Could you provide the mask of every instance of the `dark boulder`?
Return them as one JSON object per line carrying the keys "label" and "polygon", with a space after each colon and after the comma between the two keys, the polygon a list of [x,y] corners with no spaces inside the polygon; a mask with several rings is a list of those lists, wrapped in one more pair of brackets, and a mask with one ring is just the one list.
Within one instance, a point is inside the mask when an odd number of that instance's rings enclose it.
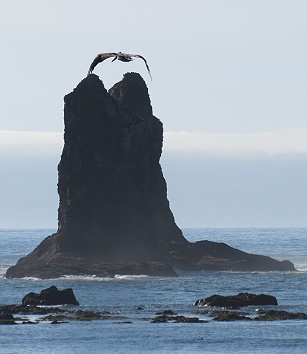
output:
{"label": "dark boulder", "polygon": [[0,325],[5,325],[9,324],[10,325],[12,324],[16,324],[15,319],[12,315],[12,314],[4,312],[0,312]]}
{"label": "dark boulder", "polygon": [[262,294],[258,295],[249,293],[240,293],[236,295],[225,296],[221,295],[214,295],[207,297],[203,299],[199,299],[195,302],[193,306],[206,306],[215,307],[238,308],[248,306],[277,305],[277,300],[274,296]]}
{"label": "dark boulder", "polygon": [[67,304],[74,305],[80,305],[76,299],[72,289],[68,288],[63,290],[59,290],[54,286],[52,286],[43,290],[39,294],[37,293],[31,292],[24,296],[22,300],[22,305],[63,305]]}

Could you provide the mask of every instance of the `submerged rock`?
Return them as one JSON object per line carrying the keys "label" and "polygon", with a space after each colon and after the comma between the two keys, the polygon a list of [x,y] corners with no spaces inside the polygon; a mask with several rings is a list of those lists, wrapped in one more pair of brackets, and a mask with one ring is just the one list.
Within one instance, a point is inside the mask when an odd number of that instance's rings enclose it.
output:
{"label": "submerged rock", "polygon": [[287,320],[291,320],[295,319],[302,320],[302,319],[307,320],[307,314],[305,313],[294,313],[282,310],[272,310],[268,311],[263,311],[263,314],[255,318],[255,320],[260,321]]}
{"label": "submerged rock", "polygon": [[56,322],[65,321],[83,321],[102,320],[113,319],[111,320],[118,319],[124,319],[125,317],[117,315],[113,315],[109,313],[105,312],[95,311],[85,311],[80,310],[76,311],[66,311],[65,314],[50,314],[39,319],[41,321],[52,321],[50,322],[58,321]]}
{"label": "submerged rock", "polygon": [[33,305],[23,305],[12,304],[8,305],[0,306],[0,313],[16,314],[27,315],[42,315],[50,313],[62,313],[66,311],[62,309],[57,307],[44,307]]}
{"label": "submerged rock", "polygon": [[246,314],[239,313],[232,311],[220,311],[220,313],[216,313],[216,317],[213,318],[213,321],[240,321],[244,320],[244,321],[248,320],[259,321],[271,321],[294,320],[307,320],[307,314],[303,313],[295,313],[282,310],[256,310],[255,313],[260,315],[256,317],[252,316],[253,317],[246,316]]}
{"label": "submerged rock", "polygon": [[246,306],[251,306],[274,305],[278,305],[276,297],[270,295],[262,294],[258,295],[249,293],[240,293],[236,295],[225,296],[221,295],[214,295],[207,297],[203,299],[199,299],[195,302],[193,306],[202,306],[219,307],[234,308],[238,308]]}
{"label": "submerged rock", "polygon": [[180,323],[203,323],[208,322],[195,317],[176,316],[159,315],[161,316],[157,316],[152,319],[151,323],[165,323],[170,321]]}
{"label": "submerged rock", "polygon": [[234,312],[223,312],[213,319],[215,321],[228,321],[247,320],[251,320],[251,318],[244,315],[241,315]]}
{"label": "submerged rock", "polygon": [[279,262],[268,257],[249,254],[232,248],[225,244],[206,241],[191,243],[187,241],[176,224],[168,202],[166,184],[159,161],[162,152],[163,132],[162,123],[153,114],[146,84],[139,74],[129,73],[124,75],[123,80],[113,86],[108,92],[97,76],[93,74],[82,80],[74,90],[65,97],[64,120],[65,124],[64,147],[58,169],[58,190],[60,201],[58,212],[58,229],[56,233],[46,238],[28,255],[18,261],[16,265],[8,269],[6,277],[22,277],[55,278],[65,275],[83,275],[112,276],[116,274],[138,274],[168,276],[176,276],[173,267],[186,270],[229,270],[252,271],[295,270],[293,264],[288,261]]}
{"label": "submerged rock", "polygon": [[177,315],[177,313],[170,309],[166,309],[166,310],[156,312],[156,315],[160,315],[171,316]]}

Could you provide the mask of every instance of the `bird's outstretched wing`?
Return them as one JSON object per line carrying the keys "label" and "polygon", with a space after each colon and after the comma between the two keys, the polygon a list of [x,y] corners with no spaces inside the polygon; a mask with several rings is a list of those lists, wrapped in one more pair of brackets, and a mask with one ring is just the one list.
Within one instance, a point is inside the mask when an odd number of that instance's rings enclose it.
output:
{"label": "bird's outstretched wing", "polygon": [[141,58],[144,62],[145,64],[151,79],[152,81],[152,78],[150,70],[146,60],[143,56],[136,54],[127,54],[132,57]]}
{"label": "bird's outstretched wing", "polygon": [[93,71],[96,65],[101,62],[111,57],[114,57],[113,62],[116,58],[122,61],[130,61],[134,58],[140,58],[143,60],[145,64],[151,79],[152,81],[152,78],[150,70],[146,60],[144,57],[138,54],[128,54],[120,52],[116,53],[112,52],[108,53],[102,53],[97,55],[94,59],[89,68],[87,76],[88,75],[90,75]]}
{"label": "bird's outstretched wing", "polygon": [[94,69],[97,64],[111,57],[116,57],[117,55],[117,53],[100,53],[102,54],[98,54],[94,59],[89,68],[87,76],[88,75],[90,75]]}

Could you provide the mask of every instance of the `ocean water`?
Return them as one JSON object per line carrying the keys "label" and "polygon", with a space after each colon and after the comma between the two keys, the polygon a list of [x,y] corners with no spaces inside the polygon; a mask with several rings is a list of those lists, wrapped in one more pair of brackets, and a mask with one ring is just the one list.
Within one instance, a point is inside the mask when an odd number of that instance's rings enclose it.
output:
{"label": "ocean water", "polygon": [[[271,308],[295,312],[307,312],[307,228],[273,229],[251,229],[183,229],[185,237],[191,241],[206,239],[218,242],[225,242],[231,246],[248,252],[268,255],[278,259],[290,259],[295,265],[297,272],[213,272],[187,273],[175,278],[136,276],[119,276],[112,279],[92,276],[86,277],[72,277],[68,276],[51,280],[25,279],[6,279],[4,276],[6,269],[32,250],[41,240],[56,230],[0,230],[0,304],[20,303],[24,295],[31,291],[38,292],[47,287],[54,285],[61,289],[71,287],[80,303],[80,310],[109,311],[125,318],[121,319],[90,321],[78,321],[53,325],[47,322],[32,325],[0,326],[0,353],[177,353],[306,353],[307,343],[307,321],[301,320],[247,322],[243,321],[217,322],[204,315],[196,315],[197,308],[192,306],[195,300],[215,294],[229,295],[241,292],[264,293],[276,296],[279,305]],[[195,316],[209,321],[205,323],[150,323],[156,312],[170,308],[180,315]]]}

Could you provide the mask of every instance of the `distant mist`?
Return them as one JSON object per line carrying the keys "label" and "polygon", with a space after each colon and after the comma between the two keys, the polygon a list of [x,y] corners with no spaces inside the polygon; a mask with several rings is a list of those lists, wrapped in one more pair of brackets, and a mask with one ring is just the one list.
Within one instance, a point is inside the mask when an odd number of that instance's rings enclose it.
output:
{"label": "distant mist", "polygon": [[307,227],[307,157],[303,155],[291,155],[253,159],[230,158],[173,153],[164,153],[162,159],[162,166],[168,187],[168,197],[177,222],[180,227]]}
{"label": "distant mist", "polygon": [[57,165],[60,158],[52,156],[42,157],[37,156],[33,157],[28,156],[23,158],[17,157],[5,158],[0,156],[0,173],[1,177],[0,190],[1,199],[0,200],[0,228],[57,228],[57,210],[58,206],[57,183]]}
{"label": "distant mist", "polygon": [[[181,227],[307,227],[307,154],[286,153],[272,154],[257,153],[235,154],[219,154],[215,152],[189,150],[183,145],[171,150],[166,145],[161,158],[163,172],[167,182],[169,201],[177,223]],[[13,134],[13,140],[2,141],[0,156],[0,228],[56,228],[58,203],[57,186],[57,165],[59,161],[63,142],[61,133],[35,133],[29,135],[22,133]],[[18,142],[20,144],[12,144],[14,139]]]}

